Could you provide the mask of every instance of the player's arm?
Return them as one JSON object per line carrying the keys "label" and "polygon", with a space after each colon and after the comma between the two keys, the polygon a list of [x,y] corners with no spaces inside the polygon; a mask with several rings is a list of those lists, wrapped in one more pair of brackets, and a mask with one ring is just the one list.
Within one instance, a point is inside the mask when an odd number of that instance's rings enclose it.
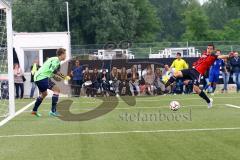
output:
{"label": "player's arm", "polygon": [[54,74],[59,77],[63,80],[68,80],[72,79],[68,76],[63,74],[59,71],[58,71],[55,73]]}
{"label": "player's arm", "polygon": [[171,65],[170,68],[175,68],[175,60],[174,60]]}
{"label": "player's arm", "polygon": [[221,59],[225,59],[229,58],[229,55],[219,55],[218,58]]}

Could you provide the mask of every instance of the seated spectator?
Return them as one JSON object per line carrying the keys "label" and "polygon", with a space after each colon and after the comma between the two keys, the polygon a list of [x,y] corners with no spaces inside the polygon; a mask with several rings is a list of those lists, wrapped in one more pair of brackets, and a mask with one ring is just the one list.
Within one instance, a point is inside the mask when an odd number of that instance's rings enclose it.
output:
{"label": "seated spectator", "polygon": [[91,88],[92,86],[91,91],[91,95],[92,97],[96,97],[97,93],[100,88],[100,82],[98,70],[96,67],[93,71],[93,73],[91,77],[92,84]]}
{"label": "seated spectator", "polygon": [[100,84],[102,92],[104,96],[109,96],[110,87],[109,80],[110,80],[109,75],[106,70],[107,69],[103,69],[101,74],[100,75],[100,82],[101,86]]}
{"label": "seated spectator", "polygon": [[151,66],[149,65],[147,68],[145,76],[144,74],[143,77],[145,84],[145,93],[148,95],[153,95],[153,85],[155,78],[155,76]]}
{"label": "seated spectator", "polygon": [[119,88],[119,92],[121,96],[126,95],[130,95],[130,89],[128,81],[127,72],[125,67],[122,67],[120,75],[120,81]]}
{"label": "seated spectator", "polygon": [[113,95],[119,96],[119,89],[120,79],[119,81],[120,77],[116,67],[113,67],[110,75],[110,87],[111,85],[110,90],[115,94]]}
{"label": "seated spectator", "polygon": [[157,68],[155,72],[155,77],[153,85],[154,83],[154,95],[159,95],[163,94],[165,90],[165,86],[162,81],[162,72],[160,68]]}
{"label": "seated spectator", "polygon": [[92,81],[91,80],[91,75],[89,71],[89,68],[87,67],[86,66],[83,76],[84,86],[83,84],[84,88],[84,91],[87,97],[89,97],[91,94]]}
{"label": "seated spectator", "polygon": [[128,74],[129,85],[132,96],[138,95],[140,91],[139,84],[139,75],[136,68],[133,66],[132,65],[131,71],[132,72]]}

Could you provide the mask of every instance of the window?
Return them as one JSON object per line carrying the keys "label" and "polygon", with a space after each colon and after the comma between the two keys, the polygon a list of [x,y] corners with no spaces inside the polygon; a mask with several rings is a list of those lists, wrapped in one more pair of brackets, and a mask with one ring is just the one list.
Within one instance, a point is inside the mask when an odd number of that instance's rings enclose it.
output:
{"label": "window", "polygon": [[29,72],[31,71],[31,67],[34,61],[34,60],[38,60],[39,58],[39,50],[33,50],[31,51],[24,51],[24,72]]}

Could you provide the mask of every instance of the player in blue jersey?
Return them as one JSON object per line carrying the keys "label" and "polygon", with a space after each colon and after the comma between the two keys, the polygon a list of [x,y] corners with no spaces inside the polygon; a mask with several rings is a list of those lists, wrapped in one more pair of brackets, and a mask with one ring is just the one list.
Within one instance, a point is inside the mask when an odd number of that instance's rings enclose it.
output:
{"label": "player in blue jersey", "polygon": [[[216,86],[219,80],[220,70],[221,67],[224,66],[224,61],[222,59],[218,59],[216,60],[215,60],[214,64],[210,67],[209,76],[209,89],[212,94],[214,94],[215,90],[216,90]],[[221,51],[219,50],[217,50],[216,53],[216,55],[221,55]]]}

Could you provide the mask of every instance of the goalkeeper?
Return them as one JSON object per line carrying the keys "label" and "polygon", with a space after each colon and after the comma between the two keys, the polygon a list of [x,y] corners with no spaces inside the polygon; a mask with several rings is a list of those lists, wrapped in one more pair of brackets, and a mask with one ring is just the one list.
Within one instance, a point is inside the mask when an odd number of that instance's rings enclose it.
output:
{"label": "goalkeeper", "polygon": [[57,57],[53,57],[48,59],[39,70],[35,73],[34,77],[34,81],[38,87],[40,92],[40,96],[37,99],[34,106],[32,113],[32,115],[34,115],[38,117],[41,117],[41,115],[42,114],[38,113],[38,109],[44,99],[47,95],[47,89],[49,89],[53,91],[54,92],[52,98],[52,107],[50,113],[49,111],[49,115],[57,117],[60,116],[58,112],[56,110],[59,97],[60,90],[58,86],[52,81],[51,82],[51,78],[55,78],[54,79],[59,81],[62,80],[70,80],[70,78],[69,76],[65,76],[61,73],[60,72],[60,62],[65,60],[66,58],[66,50],[63,48],[59,48],[56,53],[57,55]]}

